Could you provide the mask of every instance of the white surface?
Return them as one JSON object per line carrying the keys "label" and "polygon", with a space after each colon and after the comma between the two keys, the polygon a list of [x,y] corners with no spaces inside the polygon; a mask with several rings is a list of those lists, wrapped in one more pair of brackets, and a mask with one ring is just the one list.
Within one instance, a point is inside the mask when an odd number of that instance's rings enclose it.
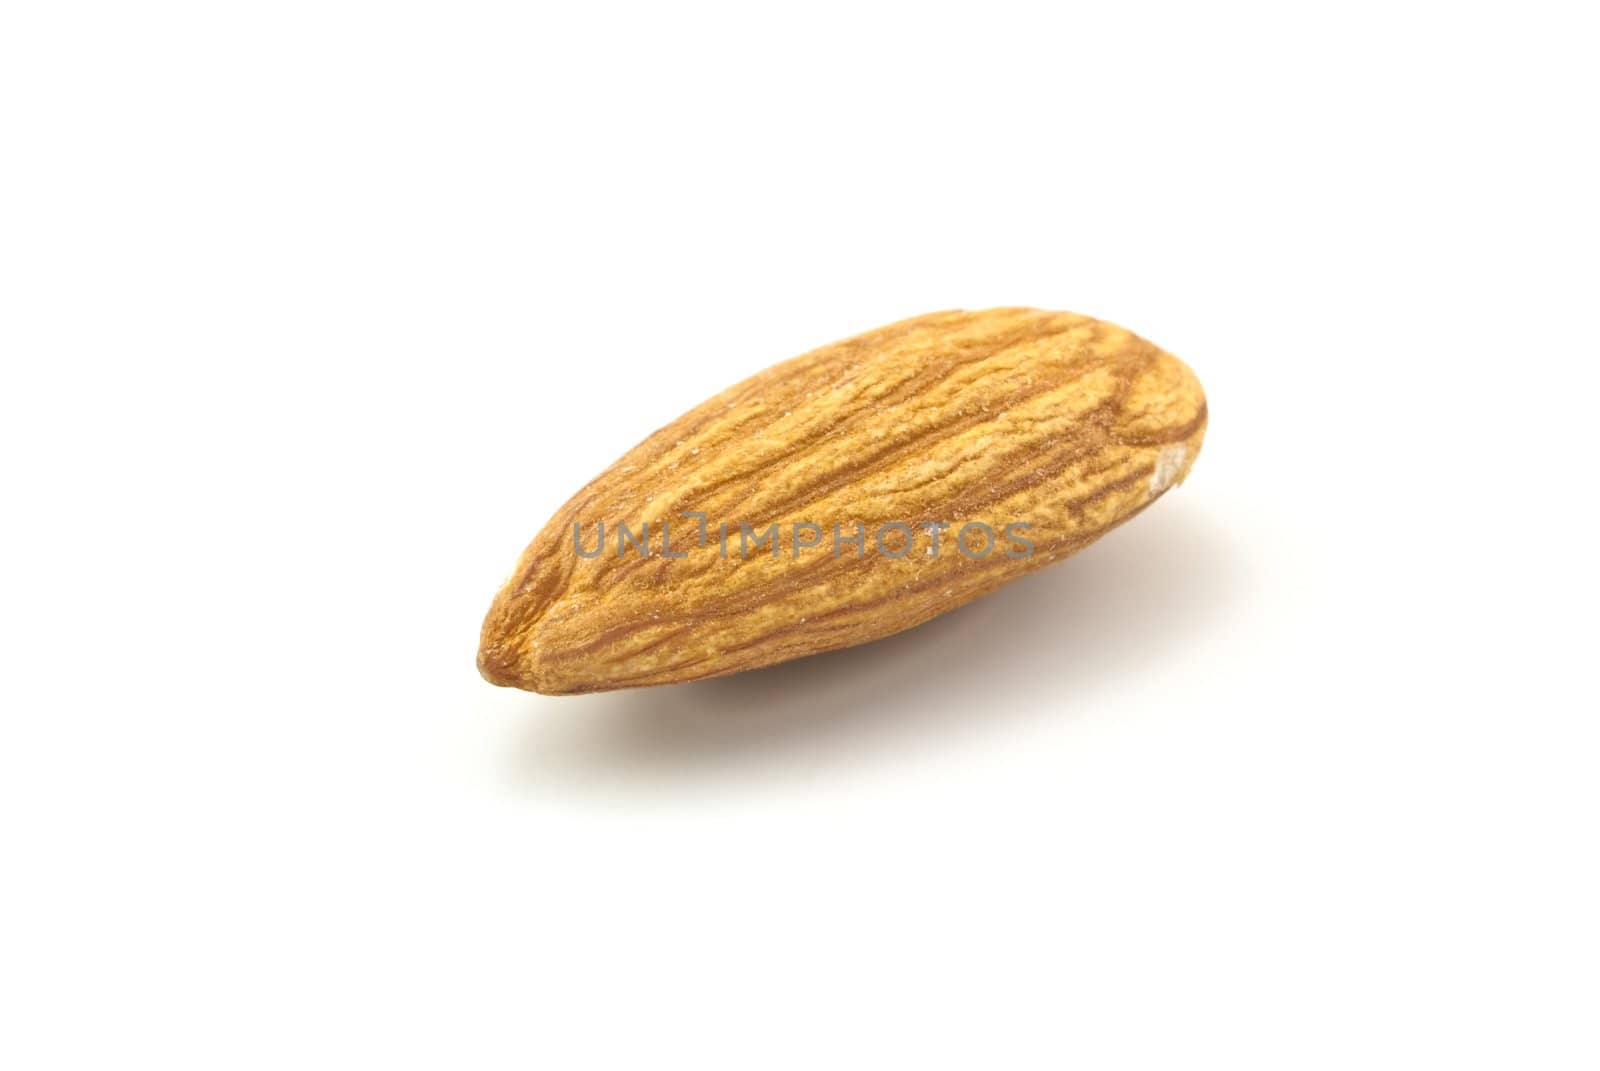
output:
{"label": "white surface", "polygon": [[[11,1068],[578,1067],[1593,1068],[1600,1059],[1593,523],[1588,502],[1597,380],[1593,38],[1579,5],[1091,6],[604,8],[318,2],[263,5],[19,3],[0,14],[0,340],[5,467],[0,1062]],[[1187,485],[1081,557],[924,628],[871,647],[706,685],[558,700],[491,689],[472,668],[479,617],[524,544],[564,498],[644,434],[736,378],[816,345],[914,313],[997,304],[1059,306],[1122,322],[1190,361],[1211,397],[1211,434]]]}

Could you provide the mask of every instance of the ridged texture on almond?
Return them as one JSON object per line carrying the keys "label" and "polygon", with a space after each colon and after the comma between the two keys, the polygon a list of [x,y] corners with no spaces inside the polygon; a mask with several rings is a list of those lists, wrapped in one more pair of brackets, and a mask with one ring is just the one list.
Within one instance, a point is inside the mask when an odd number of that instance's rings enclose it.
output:
{"label": "ridged texture on almond", "polygon": [[[713,397],[640,443],[564,505],[531,543],[487,614],[480,639],[479,669],[490,682],[552,694],[570,694],[715,677],[881,638],[927,621],[1082,548],[1183,480],[1199,451],[1206,424],[1205,396],[1192,372],[1177,359],[1120,327],[1079,315],[1022,308],[934,313],[894,324],[775,365]],[[1033,554],[1008,558],[1005,540],[981,560],[962,556],[950,542],[961,525],[982,520],[998,534],[1011,522],[1027,522]],[[739,559],[738,524],[780,525],[781,555],[762,549]],[[872,534],[889,521],[914,526],[913,551],[898,559],[879,553]],[[616,555],[615,523],[651,526],[651,557]],[[824,527],[823,543],[793,555],[790,527],[800,521]],[[863,524],[868,534],[865,558],[848,544],[834,557],[832,529],[836,522],[847,537]],[[575,523],[590,550],[603,521],[608,546],[599,558],[581,558],[572,546]],[[931,536],[916,525],[949,521],[937,557],[926,553]],[[706,513],[711,529],[703,548],[687,511]],[[672,548],[687,558],[662,558],[658,529],[670,523]],[[718,555],[717,522],[732,532],[727,558]],[[891,529],[886,547],[898,553],[901,534]]]}

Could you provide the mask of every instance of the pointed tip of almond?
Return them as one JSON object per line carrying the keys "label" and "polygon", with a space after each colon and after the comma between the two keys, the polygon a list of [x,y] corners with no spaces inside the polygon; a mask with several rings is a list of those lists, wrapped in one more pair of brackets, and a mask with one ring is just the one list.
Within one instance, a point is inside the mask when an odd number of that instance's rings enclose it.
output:
{"label": "pointed tip of almond", "polygon": [[518,689],[548,696],[569,695],[584,690],[561,686],[540,664],[538,659],[528,652],[520,651],[513,645],[504,645],[485,641],[478,652],[477,663],[480,674],[489,683],[502,687]]}
{"label": "pointed tip of almond", "polygon": [[477,664],[480,675],[487,681],[498,686],[539,692],[530,635],[532,628],[524,623],[526,600],[518,595],[516,586],[508,583],[497,596],[485,617],[480,633]]}
{"label": "pointed tip of almond", "polygon": [[480,675],[493,685],[555,695],[539,658],[538,644],[534,639],[540,618],[552,603],[560,586],[559,571],[553,567],[555,560],[541,536],[525,553],[516,570],[497,594],[482,623],[477,658]]}
{"label": "pointed tip of almond", "polygon": [[520,659],[515,651],[499,644],[486,641],[480,646],[477,656],[477,666],[481,676],[490,683],[503,687],[526,687],[523,683],[524,675]]}

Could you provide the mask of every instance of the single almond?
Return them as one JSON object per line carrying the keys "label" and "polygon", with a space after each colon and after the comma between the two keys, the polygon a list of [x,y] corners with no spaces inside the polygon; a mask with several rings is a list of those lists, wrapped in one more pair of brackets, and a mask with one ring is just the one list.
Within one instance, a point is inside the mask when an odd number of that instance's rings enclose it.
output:
{"label": "single almond", "polygon": [[915,626],[1078,551],[1184,480],[1200,449],[1207,422],[1206,400],[1194,374],[1181,361],[1124,329],[1085,316],[1025,308],[937,312],[893,324],[789,359],[727,389],[648,437],[571,498],[538,534],[493,602],[480,633],[479,669],[490,682],[551,694],[581,693],[715,677],[875,640]]}

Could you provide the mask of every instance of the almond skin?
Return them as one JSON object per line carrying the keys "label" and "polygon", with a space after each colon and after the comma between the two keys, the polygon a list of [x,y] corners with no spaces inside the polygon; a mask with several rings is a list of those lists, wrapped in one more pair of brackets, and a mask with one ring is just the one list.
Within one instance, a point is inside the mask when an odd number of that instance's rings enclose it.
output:
{"label": "almond skin", "polygon": [[[1207,423],[1206,398],[1184,363],[1121,327],[1083,316],[1025,308],[938,312],[893,324],[774,365],[711,398],[644,440],[570,499],[538,534],[493,602],[482,627],[477,665],[494,684],[559,695],[704,679],[868,642],[923,623],[1086,546],[1184,480],[1199,451]],[[963,525],[987,524],[997,539],[988,555],[970,558],[952,543]],[[777,523],[777,557],[764,544],[739,557],[739,524],[758,534]],[[629,544],[617,555],[617,522],[650,530],[648,558]],[[796,523],[822,528],[820,544],[795,546]],[[936,555],[924,523],[949,522]],[[592,552],[602,523],[606,543],[597,557],[580,557],[574,541]],[[1002,534],[1020,521],[1032,553]],[[864,530],[864,550],[834,540],[835,524],[846,539]],[[661,522],[669,524],[673,558],[662,555]],[[720,553],[719,523],[731,533],[726,558]],[[706,515],[705,544],[699,544],[700,522],[688,512]],[[965,545],[974,550],[984,542],[975,528]]]}

